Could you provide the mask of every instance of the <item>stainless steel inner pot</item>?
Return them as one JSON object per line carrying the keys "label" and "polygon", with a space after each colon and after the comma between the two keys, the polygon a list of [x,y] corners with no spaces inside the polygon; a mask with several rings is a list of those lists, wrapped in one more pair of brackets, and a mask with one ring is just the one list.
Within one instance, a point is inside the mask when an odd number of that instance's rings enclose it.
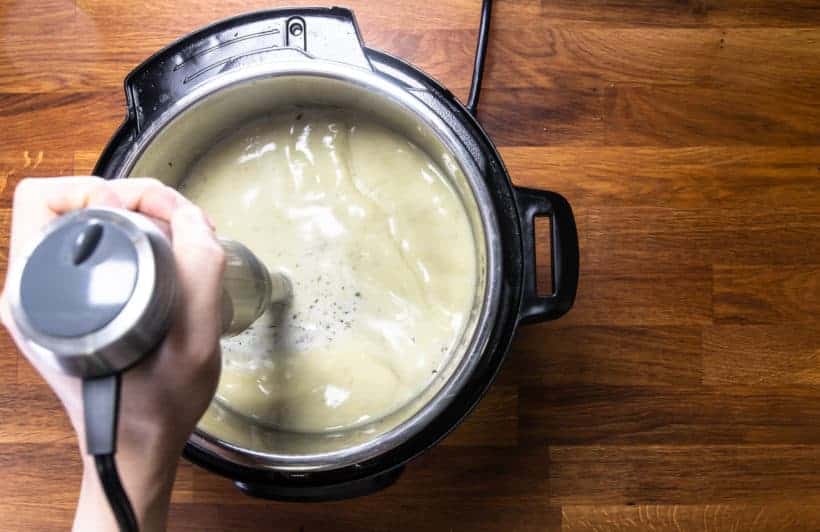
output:
{"label": "stainless steel inner pot", "polygon": [[[333,469],[364,462],[408,440],[447,407],[463,387],[485,349],[498,309],[501,264],[498,223],[484,179],[463,145],[442,118],[407,91],[364,68],[328,61],[300,58],[297,53],[292,61],[244,67],[202,84],[171,105],[141,131],[125,155],[115,177],[154,176],[175,187],[185,177],[191,165],[223,136],[252,119],[296,106],[326,106],[354,110],[406,136],[438,162],[459,195],[470,220],[478,263],[473,311],[443,371],[420,396],[391,415],[359,428],[324,434],[304,434],[262,427],[213,403],[190,439],[192,443],[229,461],[252,468],[287,471],[317,471]],[[277,227],[270,227],[271,238],[276,238]]]}

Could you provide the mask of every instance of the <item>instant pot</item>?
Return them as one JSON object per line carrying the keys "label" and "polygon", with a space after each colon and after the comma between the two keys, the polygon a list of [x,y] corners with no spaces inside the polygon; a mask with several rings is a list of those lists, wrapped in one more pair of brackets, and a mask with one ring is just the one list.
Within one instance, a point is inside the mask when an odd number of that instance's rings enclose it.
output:
{"label": "instant pot", "polygon": [[[336,7],[269,10],[229,18],[197,31],[164,48],[133,71],[124,81],[128,115],[98,160],[94,174],[111,179],[146,175],[177,186],[195,160],[221,137],[251,119],[284,108],[320,106],[355,109],[405,135],[440,164],[468,212],[480,264],[473,313],[446,367],[422,395],[389,417],[342,433],[302,434],[252,425],[213,404],[186,446],[185,456],[196,464],[234,480],[239,489],[251,495],[282,500],[329,500],[366,494],[395,482],[407,462],[444,438],[476,405],[499,371],[517,326],[559,318],[572,307],[578,282],[579,256],[576,228],[570,204],[556,192],[514,187],[493,143],[472,114],[448,90],[420,70],[398,58],[364,46],[352,11]],[[539,295],[536,285],[534,218],[549,217],[551,224],[552,289],[549,295]],[[214,435],[215,420],[230,428],[230,437]],[[270,226],[270,238],[276,239],[277,228]]]}

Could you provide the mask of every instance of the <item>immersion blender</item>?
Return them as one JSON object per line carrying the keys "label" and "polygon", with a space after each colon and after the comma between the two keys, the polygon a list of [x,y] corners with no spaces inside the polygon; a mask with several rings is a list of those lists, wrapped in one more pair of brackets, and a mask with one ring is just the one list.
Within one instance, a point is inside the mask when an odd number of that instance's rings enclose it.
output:
{"label": "immersion blender", "polygon": [[[65,214],[47,226],[10,271],[7,296],[14,321],[33,352],[59,370],[82,379],[82,386],[87,452],[94,456],[100,480],[121,530],[130,531],[139,529],[133,510],[120,482],[114,460],[121,377],[122,373],[153,352],[169,330],[177,292],[177,280],[171,244],[156,224],[141,214],[121,209],[89,208]],[[235,241],[219,239],[227,257],[222,301],[223,335],[232,336],[245,330],[273,304],[290,296],[290,282],[281,274],[271,274],[261,261],[245,246]]]}

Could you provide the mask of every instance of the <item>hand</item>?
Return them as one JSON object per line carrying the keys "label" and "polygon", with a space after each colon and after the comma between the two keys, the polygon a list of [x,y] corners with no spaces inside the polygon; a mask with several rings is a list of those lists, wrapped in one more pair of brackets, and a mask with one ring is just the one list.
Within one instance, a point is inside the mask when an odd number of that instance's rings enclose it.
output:
{"label": "hand", "polygon": [[[152,218],[171,238],[181,296],[170,330],[156,352],[123,374],[116,459],[123,483],[140,521],[141,530],[164,530],[171,489],[179,457],[185,442],[208,405],[215,391],[220,371],[221,292],[225,257],[205,214],[176,191],[152,179],[131,179],[108,181],[91,177],[67,178],[25,179],[15,189],[8,268],[16,268],[22,248],[51,220],[68,211],[91,206],[119,207],[140,212]],[[85,465],[81,495],[74,526],[75,530],[118,530],[97,479],[93,459],[85,454],[84,426],[80,379],[60,373],[36,358],[12,320],[5,297],[1,297],[0,308],[1,319],[22,352],[59,397],[77,433]]]}

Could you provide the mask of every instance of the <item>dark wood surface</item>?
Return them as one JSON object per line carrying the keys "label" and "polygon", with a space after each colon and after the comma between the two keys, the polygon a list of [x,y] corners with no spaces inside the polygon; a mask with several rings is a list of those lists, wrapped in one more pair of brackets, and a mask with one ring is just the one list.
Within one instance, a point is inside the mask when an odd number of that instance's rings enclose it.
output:
{"label": "dark wood surface", "polygon": [[[582,272],[576,308],[559,322],[522,328],[497,384],[467,422],[439,446],[412,464],[397,485],[370,498],[320,505],[268,503],[240,496],[228,481],[183,462],[173,495],[170,530],[406,531],[679,530],[820,530],[820,25],[820,4],[797,0],[637,0],[629,3],[600,0],[499,0],[495,8],[480,119],[498,144],[515,183],[565,193],[575,208],[581,240]],[[138,3],[109,0],[0,0],[0,243],[4,265],[12,191],[21,176],[86,174],[124,114],[122,78],[140,61],[171,40],[213,20],[281,2],[225,0]],[[79,488],[79,462],[72,432],[54,397],[3,335],[0,362],[0,530],[67,530]],[[480,0],[351,1],[367,43],[413,61],[464,98],[468,87]]]}

